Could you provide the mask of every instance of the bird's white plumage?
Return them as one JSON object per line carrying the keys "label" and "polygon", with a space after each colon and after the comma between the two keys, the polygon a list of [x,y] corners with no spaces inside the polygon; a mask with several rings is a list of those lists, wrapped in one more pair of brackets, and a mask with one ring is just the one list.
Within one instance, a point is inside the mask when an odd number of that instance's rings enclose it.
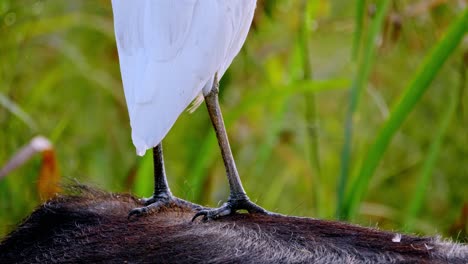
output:
{"label": "bird's white plumage", "polygon": [[243,45],[252,21],[256,0],[112,0],[114,16],[114,24],[124,90],[132,128],[132,139],[139,155],[143,155],[147,149],[154,147],[163,139],[178,117],[196,96],[202,92],[206,94],[210,91],[215,73],[221,78]]}

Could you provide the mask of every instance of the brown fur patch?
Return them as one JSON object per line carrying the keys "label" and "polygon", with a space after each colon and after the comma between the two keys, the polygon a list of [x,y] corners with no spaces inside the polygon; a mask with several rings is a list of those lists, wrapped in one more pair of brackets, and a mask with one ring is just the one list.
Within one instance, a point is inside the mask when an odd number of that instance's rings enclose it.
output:
{"label": "brown fur patch", "polygon": [[134,220],[126,220],[129,210],[139,205],[133,196],[122,194],[110,194],[94,190],[83,186],[76,186],[72,195],[58,197],[42,205],[35,211],[15,230],[0,243],[0,263],[173,263],[195,263],[199,262],[218,263],[393,263],[468,263],[468,250],[467,246],[446,242],[442,242],[438,239],[402,235],[400,243],[392,241],[396,234],[375,229],[356,226],[341,222],[327,221],[308,218],[238,214],[207,222],[190,222],[194,213],[190,208],[170,207]]}

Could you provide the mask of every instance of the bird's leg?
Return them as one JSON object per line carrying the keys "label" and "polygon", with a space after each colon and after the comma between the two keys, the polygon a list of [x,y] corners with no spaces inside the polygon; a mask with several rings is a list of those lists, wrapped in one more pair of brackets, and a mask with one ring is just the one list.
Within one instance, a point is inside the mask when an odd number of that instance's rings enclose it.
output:
{"label": "bird's leg", "polygon": [[153,148],[153,154],[154,176],[154,193],[152,197],[148,198],[142,198],[141,201],[146,205],[152,204],[157,201],[162,201],[167,200],[172,197],[172,194],[169,187],[167,180],[164,164],[163,154],[162,147],[162,142]]}
{"label": "bird's leg", "polygon": [[230,195],[228,201],[219,208],[199,211],[193,218],[192,221],[196,219],[199,216],[204,216],[204,220],[215,219],[221,216],[232,214],[239,210],[246,210],[250,213],[259,213],[268,214],[269,212],[250,201],[242,185],[235,163],[226,132],[220,107],[218,99],[218,93],[219,91],[217,78],[215,78],[211,92],[205,97],[205,100],[209,115],[216,133],[217,138],[223,159],[230,188]]}
{"label": "bird's leg", "polygon": [[173,196],[170,190],[167,180],[164,165],[162,146],[162,142],[153,148],[154,179],[154,193],[152,197],[140,199],[144,206],[142,207],[132,209],[129,213],[128,217],[135,216],[140,216],[146,214],[151,210],[156,210],[164,206],[168,206],[172,204],[182,207],[188,207],[198,211],[202,209],[202,207],[191,203]]}

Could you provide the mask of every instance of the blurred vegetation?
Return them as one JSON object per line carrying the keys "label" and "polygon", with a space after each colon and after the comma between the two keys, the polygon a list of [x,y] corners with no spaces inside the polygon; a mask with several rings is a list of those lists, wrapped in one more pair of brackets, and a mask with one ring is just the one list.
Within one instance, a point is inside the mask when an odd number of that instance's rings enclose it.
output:
{"label": "blurred vegetation", "polygon": [[[468,56],[466,0],[445,0],[353,1],[259,0],[253,27],[243,49],[221,82],[221,102],[228,131],[239,171],[249,196],[267,209],[286,214],[333,219],[339,218],[392,230],[404,230],[421,234],[442,234],[460,241],[467,241],[468,217],[468,119],[466,81]],[[58,169],[48,170],[60,175],[64,184],[74,179],[114,192],[132,191],[140,196],[150,196],[152,189],[151,152],[139,159],[131,142],[129,122],[122,89],[114,37],[110,1],[1,0],[0,7],[0,167],[36,135],[43,135],[54,143],[53,154],[43,153],[0,180],[0,236],[4,235],[41,202],[40,181],[56,180],[57,175],[44,174],[51,158],[55,157]],[[166,164],[172,191],[176,196],[214,207],[228,196],[228,187],[219,150],[204,106],[192,114],[183,113],[164,141]]]}

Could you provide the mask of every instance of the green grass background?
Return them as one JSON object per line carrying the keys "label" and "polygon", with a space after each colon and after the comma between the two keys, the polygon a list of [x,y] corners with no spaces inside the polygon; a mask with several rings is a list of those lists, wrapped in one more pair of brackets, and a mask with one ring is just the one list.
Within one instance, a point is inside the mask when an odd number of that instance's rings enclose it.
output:
{"label": "green grass background", "polygon": [[[249,197],[267,209],[286,214],[331,219],[342,219],[365,225],[429,235],[440,234],[462,241],[467,241],[468,197],[468,124],[466,67],[468,63],[467,18],[466,1],[363,1],[259,0],[253,26],[244,47],[221,82],[221,104],[238,169]],[[132,192],[140,196],[150,196],[152,188],[151,152],[139,159],[130,140],[130,128],[121,83],[114,37],[110,1],[4,0],[0,2],[0,166],[33,137],[40,134],[49,138],[54,144],[64,184],[72,179],[114,192]],[[164,141],[167,171],[173,193],[182,198],[214,207],[227,198],[229,191],[220,154],[205,107],[201,106],[194,114],[183,113]],[[39,155],[0,181],[0,236],[4,236],[39,204],[36,186],[41,160]]]}

